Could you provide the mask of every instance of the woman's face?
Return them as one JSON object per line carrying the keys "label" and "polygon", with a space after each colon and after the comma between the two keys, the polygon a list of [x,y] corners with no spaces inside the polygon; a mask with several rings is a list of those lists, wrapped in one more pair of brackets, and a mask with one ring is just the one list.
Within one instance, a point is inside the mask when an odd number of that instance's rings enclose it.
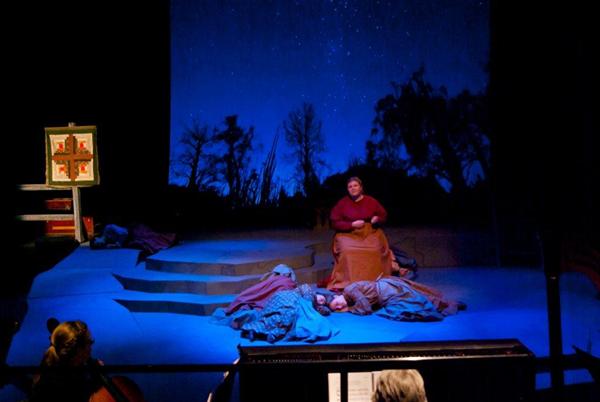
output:
{"label": "woman's face", "polygon": [[350,196],[354,198],[359,197],[362,193],[362,187],[360,183],[356,181],[350,181],[347,185],[347,189]]}
{"label": "woman's face", "polygon": [[336,295],[332,300],[329,305],[329,306],[332,311],[336,311],[343,312],[348,311],[348,307],[347,302],[343,295]]}

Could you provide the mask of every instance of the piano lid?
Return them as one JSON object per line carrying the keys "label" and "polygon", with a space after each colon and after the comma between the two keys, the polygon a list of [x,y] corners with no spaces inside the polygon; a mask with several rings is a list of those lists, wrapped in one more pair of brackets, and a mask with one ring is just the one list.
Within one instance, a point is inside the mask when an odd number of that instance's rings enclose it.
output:
{"label": "piano lid", "polygon": [[247,364],[305,362],[329,362],[371,360],[382,361],[411,360],[431,360],[503,357],[522,357],[533,358],[534,354],[517,339],[438,341],[414,342],[383,343],[339,344],[313,345],[259,346],[246,347],[239,345],[240,363]]}

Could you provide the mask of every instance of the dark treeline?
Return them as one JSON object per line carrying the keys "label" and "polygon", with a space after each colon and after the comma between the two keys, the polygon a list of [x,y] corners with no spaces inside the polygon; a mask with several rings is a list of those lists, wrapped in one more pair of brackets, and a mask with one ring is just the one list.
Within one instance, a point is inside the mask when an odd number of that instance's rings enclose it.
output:
{"label": "dark treeline", "polygon": [[236,229],[277,228],[293,227],[302,228],[324,229],[328,227],[329,212],[337,200],[346,194],[346,178],[356,175],[362,178],[367,193],[377,198],[387,208],[389,215],[388,225],[446,224],[488,226],[491,220],[487,184],[482,182],[460,193],[453,192],[447,193],[434,179],[409,176],[402,170],[395,170],[362,164],[349,167],[347,171],[327,177],[316,190],[311,199],[300,192],[289,195],[282,190],[274,202],[268,205],[249,205],[237,208],[227,202],[227,198],[220,195],[215,191],[192,191],[184,187],[170,186],[162,208],[164,223],[173,229],[182,232],[206,231]]}
{"label": "dark treeline", "polygon": [[274,136],[270,150],[259,171],[249,165],[249,156],[253,150],[254,127],[240,128],[236,115],[226,116],[221,126],[213,128],[194,120],[180,137],[179,152],[171,163],[173,175],[186,185],[170,187],[168,214],[179,230],[196,230],[202,227],[280,227],[284,226],[320,228],[326,227],[330,208],[346,193],[346,181],[351,175],[363,178],[366,192],[380,200],[390,213],[389,225],[454,223],[483,224],[490,222],[490,190],[487,179],[490,171],[487,103],[485,94],[471,94],[467,90],[451,98],[444,87],[435,88],[425,80],[425,69],[421,68],[412,74],[405,83],[391,83],[391,93],[383,96],[375,106],[372,133],[365,145],[365,159],[355,158],[349,161],[346,171],[323,177],[325,146],[322,123],[313,104],[305,103],[291,112],[282,123],[285,140],[291,149],[295,168],[295,191],[288,193],[290,186],[285,186],[276,179],[278,132]]}

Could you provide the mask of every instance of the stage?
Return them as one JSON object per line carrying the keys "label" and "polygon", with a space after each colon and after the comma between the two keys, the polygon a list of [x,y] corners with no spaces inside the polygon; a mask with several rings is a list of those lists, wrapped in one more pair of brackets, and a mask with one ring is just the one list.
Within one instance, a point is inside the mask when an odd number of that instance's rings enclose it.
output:
{"label": "stage", "polygon": [[[209,237],[187,237],[170,249],[159,252],[144,262],[137,263],[139,251],[132,249],[94,250],[85,242],[51,269],[37,276],[27,299],[27,313],[21,327],[13,338],[7,361],[10,366],[36,366],[48,345],[47,318],[55,317],[62,321],[80,319],[87,322],[95,339],[94,356],[111,365],[154,365],[169,364],[232,363],[238,356],[237,345],[270,345],[262,341],[251,342],[241,337],[238,331],[211,322],[210,313],[217,307],[227,305],[238,292],[256,281],[279,262],[295,267],[299,282],[314,283],[329,272],[332,262],[329,245],[332,233],[307,231],[273,231],[265,232],[228,233]],[[355,316],[348,313],[335,313],[327,318],[341,331],[323,344],[368,343],[517,338],[539,358],[549,356],[549,347],[545,276],[541,267],[510,266],[497,268],[484,258],[485,265],[472,264],[475,260],[456,256],[486,254],[473,247],[480,237],[471,235],[471,243],[430,232],[428,239],[422,232],[407,240],[397,236],[402,230],[388,232],[390,243],[403,244],[420,263],[415,280],[442,290],[448,297],[466,302],[468,308],[439,322],[393,322],[377,316]],[[594,286],[579,272],[560,275],[564,354],[573,354],[572,344],[600,356],[600,305]],[[205,373],[131,374],[140,385],[148,401],[203,401],[220,380],[222,373]],[[585,369],[565,372],[566,384],[592,382],[591,377]],[[25,398],[13,385],[0,389],[0,400],[8,402]],[[549,373],[539,373],[536,380],[538,390],[549,387]],[[467,247],[459,252],[440,252],[441,248],[459,244]]]}

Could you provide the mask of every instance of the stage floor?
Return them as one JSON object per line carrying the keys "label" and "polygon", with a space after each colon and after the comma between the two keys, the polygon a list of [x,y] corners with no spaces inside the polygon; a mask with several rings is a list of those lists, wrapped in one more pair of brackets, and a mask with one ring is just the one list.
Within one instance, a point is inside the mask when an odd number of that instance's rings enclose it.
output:
{"label": "stage floor", "polygon": [[[249,342],[233,329],[211,323],[210,316],[164,312],[132,312],[117,300],[140,292],[125,290],[114,274],[136,276],[145,269],[144,263],[136,264],[138,251],[130,249],[92,250],[84,243],[54,267],[36,277],[27,300],[27,313],[20,329],[13,338],[7,361],[10,366],[37,365],[48,344],[47,319],[52,316],[62,320],[81,319],[88,323],[95,339],[94,355],[110,365],[131,364],[160,364],[231,363],[238,357],[237,345],[270,345],[262,341]],[[517,338],[538,357],[548,356],[549,349],[545,278],[542,268],[471,266],[455,267],[419,268],[417,281],[441,289],[448,297],[464,301],[468,308],[440,322],[416,323],[390,321],[377,316],[358,317],[348,313],[336,313],[327,318],[340,329],[339,334],[322,344]],[[573,353],[572,344],[600,356],[600,305],[594,286],[584,275],[576,273],[565,273],[561,277],[563,348],[565,354]],[[196,395],[195,400],[204,401],[208,393],[219,381],[221,373],[189,373],[185,374],[137,374],[132,376],[142,387],[148,402],[190,400],[189,395]],[[585,369],[566,372],[566,383],[591,382],[591,378]],[[0,388],[0,401],[20,401],[24,396],[12,386]],[[316,243],[309,233],[288,239],[300,247]],[[549,375],[537,374],[537,388],[549,387]],[[244,242],[244,235],[210,240],[220,242]],[[330,259],[326,247],[318,249],[317,259]],[[255,234],[252,241],[275,242],[282,239],[266,238]],[[167,251],[171,256],[181,251],[181,245]],[[187,245],[204,240],[190,240]],[[183,293],[179,297],[196,297]],[[248,253],[257,252],[249,248]]]}

